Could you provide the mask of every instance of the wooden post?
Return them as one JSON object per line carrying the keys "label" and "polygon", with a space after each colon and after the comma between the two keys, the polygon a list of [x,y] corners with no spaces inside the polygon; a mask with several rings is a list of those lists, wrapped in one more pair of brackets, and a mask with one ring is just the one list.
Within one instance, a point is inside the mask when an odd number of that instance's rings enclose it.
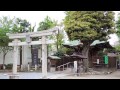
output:
{"label": "wooden post", "polygon": [[42,70],[43,78],[47,78],[47,50],[46,37],[44,36],[42,36]]}

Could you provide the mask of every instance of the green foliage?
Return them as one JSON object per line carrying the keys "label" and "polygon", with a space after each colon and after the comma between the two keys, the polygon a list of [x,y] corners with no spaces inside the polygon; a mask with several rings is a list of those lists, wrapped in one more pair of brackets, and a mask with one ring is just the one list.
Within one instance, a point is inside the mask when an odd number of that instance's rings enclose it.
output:
{"label": "green foliage", "polygon": [[55,56],[61,57],[64,56],[64,52],[62,50],[58,50],[54,55]]}
{"label": "green foliage", "polygon": [[8,43],[11,41],[8,37],[7,35],[6,37],[6,33],[19,33],[28,32],[29,30],[29,32],[33,30],[34,26],[32,29],[30,23],[26,20],[18,19],[20,18],[15,18],[15,17],[11,19],[12,18],[7,17],[4,17],[0,18],[0,45],[1,49],[0,50],[8,52],[6,51],[9,51],[10,48],[11,51],[11,46],[9,49]]}
{"label": "green foliage", "polygon": [[57,37],[56,40],[54,39],[56,42],[55,42],[57,49],[61,49],[62,47],[63,42],[64,43],[63,37],[64,39],[64,34],[62,30],[60,31],[59,29],[59,32],[56,37]]}
{"label": "green foliage", "polygon": [[85,45],[83,45],[82,54],[86,56],[87,58],[88,59],[84,60],[84,64],[86,68],[85,67],[85,71],[88,71],[89,65],[89,58],[88,56],[89,52],[90,44],[93,43],[94,40],[105,40],[109,39],[109,35],[115,33],[114,26],[114,12],[110,11],[67,11],[66,14],[66,16],[64,20],[65,31],[66,31],[70,40],[79,40],[80,38],[81,42]]}
{"label": "green foliage", "polygon": [[116,24],[117,32],[116,33],[119,39],[120,39],[120,16],[118,16],[118,21],[117,19]]}
{"label": "green foliage", "polygon": [[[52,28],[58,25],[57,22],[58,21],[53,20],[49,17],[47,16],[43,21],[39,23],[38,31],[47,30]],[[64,35],[63,37],[63,32],[59,30],[59,34],[55,36],[55,35],[48,36],[48,39],[53,40],[55,40],[55,44],[58,49],[61,48],[63,41],[64,43],[63,39]],[[51,50],[52,48],[52,44],[50,45],[48,45],[48,49]]]}
{"label": "green foliage", "polygon": [[50,17],[47,16],[43,21],[39,23],[38,31],[45,30],[52,28],[57,25],[57,21],[52,21]]}
{"label": "green foliage", "polygon": [[114,47],[112,48],[108,48],[107,51],[111,53],[116,52],[116,48]]}
{"label": "green foliage", "polygon": [[116,45],[118,46],[115,46],[116,51],[120,51],[120,45]]}
{"label": "green foliage", "polygon": [[98,50],[98,55],[100,56],[104,56],[106,54],[102,51],[104,50],[100,50],[99,52]]}
{"label": "green foliage", "polygon": [[13,19],[11,19],[8,17],[4,17],[0,18],[0,52],[3,52],[4,55],[6,55],[8,51],[12,50],[12,47],[9,47],[8,44],[11,40],[7,37],[9,36],[6,36],[6,32],[7,33],[11,32],[13,24]]}
{"label": "green foliage", "polygon": [[75,50],[71,48],[67,48],[62,46],[62,48],[57,51],[54,55],[60,57],[64,56],[65,54],[70,55],[72,55],[74,51]]}
{"label": "green foliage", "polygon": [[[3,52],[3,65],[5,61],[5,57],[8,52],[14,49],[12,47],[8,46],[9,45],[7,44],[13,40],[10,40],[6,34],[9,33],[19,33],[28,32],[29,31],[30,32],[34,30],[34,27],[31,27],[31,25],[27,20],[23,20],[19,18],[15,18],[15,17],[11,19],[10,17],[1,17],[0,20],[0,52]],[[24,40],[23,38],[22,40]]]}
{"label": "green foliage", "polygon": [[[57,22],[56,21],[52,21],[50,17],[47,16],[43,21],[39,23],[39,26],[37,30],[40,31],[47,30],[52,28],[57,25]],[[54,34],[53,36],[47,36],[47,38],[49,38],[51,40],[55,38]],[[52,47],[52,45],[48,45],[48,50],[50,51]]]}
{"label": "green foliage", "polygon": [[[14,18],[14,23],[12,24],[14,24],[12,28],[11,33],[21,33],[30,32],[34,32],[34,30],[35,26],[32,27],[30,23],[28,23],[30,22],[24,19],[18,18]],[[25,41],[25,39],[20,39],[21,41]],[[36,39],[35,37],[34,39]]]}
{"label": "green foliage", "polygon": [[34,27],[36,26],[32,27],[31,25],[27,20],[18,18],[15,18],[13,28],[12,29],[12,33],[19,33],[32,32],[34,31]]}
{"label": "green foliage", "polygon": [[6,69],[12,69],[13,65],[14,64],[8,64],[7,66],[6,64]]}
{"label": "green foliage", "polygon": [[67,11],[66,14],[65,21],[64,19],[65,31],[66,31],[68,35],[70,40],[74,40],[79,39],[85,44],[88,43],[92,43],[93,41],[98,39],[99,40],[105,40],[109,38],[106,38],[108,35],[114,33],[115,31],[113,27],[114,27],[114,13],[111,11]]}
{"label": "green foliage", "polygon": [[74,51],[74,49],[70,48],[63,47],[62,50],[64,54],[72,55]]}

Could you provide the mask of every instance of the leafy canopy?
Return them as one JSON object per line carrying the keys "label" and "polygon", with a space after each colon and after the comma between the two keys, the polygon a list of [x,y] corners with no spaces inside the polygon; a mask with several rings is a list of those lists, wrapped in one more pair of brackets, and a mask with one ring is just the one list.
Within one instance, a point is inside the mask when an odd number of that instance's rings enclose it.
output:
{"label": "leafy canopy", "polygon": [[[43,21],[39,23],[38,31],[47,30],[52,28],[58,25],[57,21],[53,20],[48,16],[47,16]],[[64,35],[63,37],[63,32],[59,30],[59,34],[56,36],[57,35],[53,36],[55,35],[47,36],[47,37],[52,40],[55,40],[55,45],[59,48],[61,48],[63,41],[63,39]],[[48,46],[51,50],[52,46],[52,45],[48,45]]]}
{"label": "leafy canopy", "polygon": [[97,39],[102,40],[106,40],[109,38],[107,37],[110,33],[111,34],[115,32],[114,27],[114,12],[110,11],[67,11],[66,14],[66,16],[64,20],[65,30],[67,33],[70,40],[81,39],[81,40],[84,44],[87,43],[91,43],[95,40]]}
{"label": "leafy canopy", "polygon": [[45,30],[52,28],[57,25],[57,21],[53,20],[51,20],[51,19],[48,15],[43,21],[39,23],[38,31]]}
{"label": "leafy canopy", "polygon": [[13,19],[10,19],[10,17],[1,17],[0,20],[0,52],[3,52],[4,55],[6,55],[8,51],[12,50],[12,47],[8,46],[8,43],[11,41],[6,34],[6,33],[10,33],[12,29],[13,25]]}
{"label": "leafy canopy", "polygon": [[118,17],[118,21],[117,19],[116,24],[117,32],[116,33],[119,39],[120,39],[120,14]]}

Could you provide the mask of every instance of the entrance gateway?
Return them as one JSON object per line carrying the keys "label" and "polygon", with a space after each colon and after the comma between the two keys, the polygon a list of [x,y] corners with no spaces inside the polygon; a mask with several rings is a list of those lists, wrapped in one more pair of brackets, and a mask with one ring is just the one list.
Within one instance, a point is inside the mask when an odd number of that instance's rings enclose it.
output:
{"label": "entrance gateway", "polygon": [[[14,79],[16,78],[17,74],[17,64],[18,54],[18,50],[19,46],[28,45],[38,45],[42,44],[42,71],[43,77],[41,78],[47,78],[47,44],[51,44],[55,42],[52,40],[47,40],[46,36],[53,35],[53,34],[57,34],[59,29],[56,27],[48,30],[46,30],[35,32],[21,33],[15,34],[9,34],[8,32],[7,37],[8,35],[9,39],[13,39],[13,41],[9,43],[9,46],[13,46],[14,47],[13,62],[13,71],[11,77],[12,75]],[[42,38],[37,41],[32,41],[32,38],[35,37]],[[21,39],[24,38],[27,40],[24,42],[20,41],[19,39]]]}

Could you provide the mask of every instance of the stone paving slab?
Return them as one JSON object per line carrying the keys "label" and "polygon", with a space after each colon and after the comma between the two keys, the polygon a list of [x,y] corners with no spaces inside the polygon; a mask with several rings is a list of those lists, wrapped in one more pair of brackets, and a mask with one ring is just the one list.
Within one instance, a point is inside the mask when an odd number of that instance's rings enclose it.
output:
{"label": "stone paving slab", "polygon": [[67,76],[69,75],[65,76],[56,78],[59,79],[120,79],[120,71],[116,71],[110,74],[104,75],[81,75],[79,76],[71,75]]}
{"label": "stone paving slab", "polygon": [[[19,79],[42,79],[42,73],[34,72],[22,72],[18,73],[19,75]],[[68,74],[64,74],[60,73],[62,74],[52,73],[48,73],[48,78],[50,79],[54,79],[65,76]],[[12,74],[10,73],[0,73],[0,79],[9,79],[9,74]]]}

